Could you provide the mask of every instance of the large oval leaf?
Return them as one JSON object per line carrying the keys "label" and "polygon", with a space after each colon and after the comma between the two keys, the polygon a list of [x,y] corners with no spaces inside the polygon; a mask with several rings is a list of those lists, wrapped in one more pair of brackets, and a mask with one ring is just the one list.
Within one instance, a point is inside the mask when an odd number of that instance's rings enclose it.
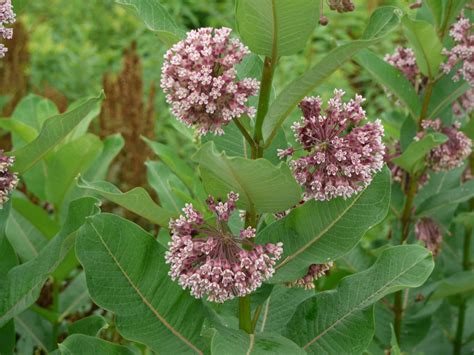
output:
{"label": "large oval leaf", "polygon": [[236,13],[237,28],[244,43],[255,53],[271,57],[275,56],[277,57],[295,54],[304,47],[309,37],[317,24],[320,0],[293,0],[289,1],[275,0],[237,0]]}
{"label": "large oval leaf", "polygon": [[200,335],[201,327],[204,320],[203,306],[201,302],[193,298],[168,277],[168,268],[164,261],[164,249],[145,231],[131,222],[111,214],[102,214],[88,220],[76,241],[76,252],[79,260],[85,269],[88,288],[92,299],[100,306],[115,313],[117,329],[125,338],[144,343],[156,352],[185,354],[192,353],[202,353],[205,345]]}
{"label": "large oval leaf", "polygon": [[390,247],[385,250],[372,267],[365,271],[345,278],[341,281],[337,289],[320,293],[301,304],[292,319],[287,326],[285,334],[309,353],[324,354],[360,354],[367,348],[373,336],[374,325],[371,305],[386,295],[408,287],[417,287],[423,284],[430,274],[434,266],[430,252],[423,247],[412,245]]}
{"label": "large oval leaf", "polygon": [[312,200],[295,209],[286,217],[270,225],[257,235],[258,243],[277,242],[283,242],[284,253],[280,262],[276,267],[277,272],[270,281],[271,283],[293,281],[301,277],[306,273],[309,266],[314,263],[324,263],[330,260],[334,260],[348,252],[360,239],[367,230],[382,220],[388,211],[390,196],[390,173],[386,167],[384,170],[376,175],[373,181],[364,191],[349,199],[345,200],[339,198],[324,202]]}
{"label": "large oval leaf", "polygon": [[360,50],[366,48],[375,43],[388,33],[397,27],[400,21],[399,16],[400,10],[394,7],[381,7],[374,11],[370,19],[363,39],[349,42],[334,49],[319,61],[316,65],[301,76],[293,81],[282,90],[279,94],[270,107],[265,119],[263,126],[263,136],[265,141],[265,145],[269,146],[285,119],[289,116],[298,103],[314,89],[321,84],[342,65],[356,54]]}
{"label": "large oval leaf", "polygon": [[211,194],[217,197],[224,197],[229,191],[239,192],[240,198],[238,205],[244,209],[275,213],[285,210],[297,204],[301,196],[301,190],[294,178],[288,166],[284,163],[275,166],[265,159],[252,160],[239,157],[229,157],[224,153],[218,153],[213,142],[208,142],[197,152],[194,158],[200,165],[201,173],[206,190]]}
{"label": "large oval leaf", "polygon": [[102,354],[113,355],[136,355],[141,352],[133,351],[127,347],[112,343],[99,338],[94,337],[81,334],[75,334],[66,338],[59,346],[60,353],[63,355]]}

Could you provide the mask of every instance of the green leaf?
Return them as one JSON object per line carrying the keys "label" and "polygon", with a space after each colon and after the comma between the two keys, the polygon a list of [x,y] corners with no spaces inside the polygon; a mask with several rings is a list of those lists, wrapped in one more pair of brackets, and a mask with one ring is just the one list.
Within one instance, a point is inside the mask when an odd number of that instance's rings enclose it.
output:
{"label": "green leaf", "polygon": [[76,334],[81,334],[91,336],[98,336],[100,332],[108,327],[106,320],[102,316],[98,315],[91,315],[81,319],[69,325],[68,326],[68,331],[69,335]]}
{"label": "green leaf", "polygon": [[413,20],[408,17],[408,14],[402,17],[402,22],[405,34],[410,44],[414,51],[417,63],[420,69],[421,73],[430,78],[433,79],[439,71],[440,65],[444,58],[441,53],[443,46],[438,37],[435,28],[428,22],[420,20]]}
{"label": "green leaf", "polygon": [[6,231],[6,236],[22,261],[30,260],[38,256],[41,250],[45,247],[48,242],[47,238],[33,225],[28,220],[15,210],[12,209],[9,216]]}
{"label": "green leaf", "polygon": [[254,53],[270,57],[277,57],[291,55],[296,53],[304,48],[317,23],[319,8],[319,1],[309,0],[294,0],[290,1],[268,0],[238,0],[236,6],[236,17],[237,27],[242,40]]}
{"label": "green leaf", "polygon": [[103,147],[101,140],[96,136],[92,134],[87,134],[77,139],[65,144],[55,153],[47,164],[48,174],[48,178],[46,181],[46,193],[49,201],[59,210],[67,194],[73,186],[74,180],[78,174],[83,173],[99,155]]}
{"label": "green leaf", "polygon": [[308,201],[303,205],[292,210],[288,216],[270,225],[258,234],[257,239],[259,243],[270,243],[282,242],[284,252],[280,261],[276,266],[276,273],[269,282],[275,283],[293,281],[304,276],[309,266],[315,263],[325,263],[340,257],[352,249],[368,229],[381,221],[386,215],[389,207],[390,185],[390,171],[385,167],[382,172],[377,174],[370,185],[364,190],[350,199],[337,198],[330,201]]}
{"label": "green leaf", "polygon": [[248,334],[241,330],[225,328],[220,328],[214,336],[212,340],[211,349],[211,354],[242,355],[240,354],[252,355],[250,354],[258,355],[263,354],[274,355],[301,355],[307,353],[290,340],[276,333],[268,333]]}
{"label": "green leaf", "polygon": [[273,332],[280,333],[285,329],[286,325],[290,320],[295,312],[299,304],[300,304],[307,299],[314,296],[314,292],[301,288],[290,288],[283,285],[275,285],[270,295],[264,303],[262,309],[256,328],[256,332]]}
{"label": "green leaf", "polygon": [[225,197],[228,192],[233,191],[241,195],[237,205],[247,210],[255,210],[259,212],[279,212],[291,207],[298,203],[301,197],[301,190],[286,163],[280,163],[277,167],[264,159],[251,160],[238,157],[229,157],[224,153],[218,153],[213,142],[207,142],[192,158],[199,163],[202,179],[208,193],[217,197]]}
{"label": "green leaf", "polygon": [[396,28],[399,23],[399,9],[392,7],[380,7],[373,12],[366,30],[367,35],[362,40],[352,41],[342,45],[334,49],[320,60],[314,67],[287,85],[272,103],[266,116],[263,126],[263,134],[266,146],[269,146],[271,141],[276,135],[281,125],[303,98],[311,93],[311,91],[324,82],[342,65],[350,59],[359,51],[366,48],[380,40],[383,36]]}
{"label": "green leaf", "polygon": [[90,297],[87,288],[85,275],[82,271],[67,287],[60,295],[59,304],[59,313],[58,322],[60,322],[70,315],[79,310],[90,303]]}
{"label": "green leaf", "polygon": [[441,26],[443,18],[443,0],[425,0],[424,2],[430,11],[432,15],[435,22],[436,28],[438,28]]}
{"label": "green leaf", "polygon": [[429,197],[418,206],[416,213],[417,217],[422,217],[431,215],[435,213],[440,210],[444,209],[450,205],[457,204],[467,201],[473,197],[474,197],[474,180],[471,180],[453,189],[448,190]]}
{"label": "green leaf", "polygon": [[459,224],[464,224],[465,227],[474,227],[474,211],[470,212],[464,212],[460,213],[454,218],[453,222]]}
{"label": "green leaf", "polygon": [[393,326],[391,324],[391,340],[390,344],[391,346],[390,351],[390,355],[401,355],[401,351],[399,346]]}
{"label": "green leaf", "polygon": [[467,91],[471,88],[467,82],[463,81],[454,82],[451,75],[446,75],[434,85],[433,90],[429,104],[427,118],[430,119],[437,119],[444,109],[450,105]]}
{"label": "green leaf", "polygon": [[157,33],[158,38],[168,46],[170,46],[180,40],[184,35],[184,31],[177,26],[174,20],[161,4],[158,0],[116,0],[117,3],[131,7],[136,11],[140,19],[144,22],[148,29]]}
{"label": "green leaf", "polygon": [[111,183],[104,181],[89,182],[80,177],[77,182],[77,186],[95,193],[113,202],[134,213],[147,219],[151,222],[166,228],[168,227],[169,220],[175,216],[172,213],[166,210],[155,203],[144,188],[138,187],[127,192],[123,193]]}
{"label": "green leaf", "polygon": [[[164,249],[155,241],[153,237],[136,225],[115,215],[102,214],[88,220],[76,242],[76,253],[85,270],[89,292],[95,303],[108,310],[115,313],[117,330],[127,339],[144,343],[153,350],[162,353],[203,353],[205,346],[200,334],[202,324],[204,320],[204,308],[201,302],[193,298],[169,278],[168,273],[169,268],[164,261]],[[192,322],[188,321],[192,314]]]}
{"label": "green leaf", "polygon": [[428,134],[418,141],[414,141],[408,145],[406,149],[399,157],[392,159],[392,162],[403,169],[411,173],[414,173],[419,170],[423,167],[425,157],[429,152],[432,149],[437,146],[446,142],[448,138],[443,134],[435,132]]}
{"label": "green leaf", "polygon": [[429,300],[432,301],[445,298],[451,296],[464,293],[470,293],[474,291],[474,273],[471,271],[462,271],[464,272],[459,272],[439,281],[436,286],[434,292],[429,296]]}
{"label": "green leaf", "polygon": [[16,159],[14,170],[22,174],[29,170],[68,135],[88,114],[92,110],[103,100],[104,95],[102,94],[97,97],[89,99],[82,105],[73,110],[67,112],[47,119],[39,135],[35,140],[28,144],[11,153]]}
{"label": "green leaf", "polygon": [[11,320],[1,328],[0,326],[0,354],[5,355],[13,355],[14,353],[13,351],[15,347],[16,339],[16,335],[14,322],[15,321]]}
{"label": "green leaf", "polygon": [[165,145],[151,140],[143,136],[143,139],[157,156],[168,166],[175,175],[179,177],[192,193],[199,194],[202,190],[202,186],[198,179],[195,171],[182,159],[176,154],[175,150]]}
{"label": "green leaf", "polygon": [[52,220],[50,215],[46,211],[46,210],[28,200],[24,198],[13,198],[13,206],[15,211],[16,211],[26,219],[40,232],[48,239],[50,239],[59,231],[59,226]]}
{"label": "green leaf", "polygon": [[0,291],[0,326],[4,325],[8,320],[17,315],[34,303],[39,296],[42,287],[48,277],[61,262],[66,255],[73,246],[76,234],[79,229],[85,221],[86,217],[93,215],[99,212],[98,205],[98,200],[89,197],[73,201],[70,206],[69,214],[61,230],[35,258],[10,270],[7,276],[7,283]]}
{"label": "green leaf", "polygon": [[412,117],[417,118],[421,108],[420,102],[417,94],[412,85],[400,71],[380,58],[374,53],[368,50],[362,50],[356,57],[357,62],[365,69],[383,86],[389,89],[409,110]]}
{"label": "green leaf", "polygon": [[385,250],[372,267],[365,271],[345,278],[341,281],[337,289],[320,293],[301,304],[288,325],[284,334],[310,353],[338,354],[347,353],[355,354],[362,353],[368,346],[374,334],[373,310],[370,306],[386,295],[408,287],[412,288],[422,285],[430,274],[434,266],[431,255],[425,248],[413,245],[391,247]]}
{"label": "green leaf", "polygon": [[75,334],[66,338],[59,346],[60,353],[63,355],[98,355],[102,354],[113,355],[138,355],[137,352],[133,351],[127,347],[109,342],[102,339],[81,334]]}
{"label": "green leaf", "polygon": [[52,325],[43,318],[29,310],[15,317],[15,328],[21,339],[16,343],[16,349],[19,354],[33,354],[35,348],[43,349],[46,353],[53,349],[52,338]]}

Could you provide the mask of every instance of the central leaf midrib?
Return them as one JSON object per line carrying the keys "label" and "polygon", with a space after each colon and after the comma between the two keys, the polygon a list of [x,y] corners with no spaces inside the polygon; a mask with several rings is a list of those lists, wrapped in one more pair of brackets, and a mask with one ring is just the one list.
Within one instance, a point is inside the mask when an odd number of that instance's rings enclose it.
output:
{"label": "central leaf midrib", "polygon": [[106,243],[101,234],[96,228],[92,222],[90,222],[91,227],[93,228],[107,252],[113,261],[117,266],[122,274],[144,303],[156,317],[168,330],[182,341],[189,347],[199,354],[204,354],[195,345],[182,334],[178,331],[170,324],[166,320],[158,311],[148,300],[142,293],[138,286],[136,285],[116,258]]}

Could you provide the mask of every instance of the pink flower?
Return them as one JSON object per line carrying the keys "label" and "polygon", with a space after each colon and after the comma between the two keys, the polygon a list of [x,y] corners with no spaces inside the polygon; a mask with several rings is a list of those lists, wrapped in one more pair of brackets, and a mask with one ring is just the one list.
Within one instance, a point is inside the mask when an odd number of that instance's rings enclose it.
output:
{"label": "pink flower", "polygon": [[249,227],[240,231],[238,236],[233,235],[227,224],[228,219],[236,207],[235,203],[238,199],[238,194],[230,192],[226,202],[216,200],[210,196],[207,201],[209,208],[216,216],[216,225],[206,222],[202,215],[189,204],[183,210],[185,214],[170,222],[170,228],[172,235],[172,240],[169,244],[169,249],[165,256],[166,262],[171,265],[169,275],[185,289],[190,289],[191,294],[197,298],[207,297],[209,301],[220,303],[238,297],[242,297],[256,290],[265,281],[273,276],[275,263],[283,254],[282,243],[261,245],[254,244],[252,240],[255,236],[256,232],[255,228]]}
{"label": "pink flower", "polygon": [[436,256],[439,252],[441,247],[442,239],[443,235],[441,229],[437,223],[433,219],[429,218],[422,218],[415,224],[415,230],[416,238],[424,243],[427,249],[428,249]]}
{"label": "pink flower", "polygon": [[458,81],[461,76],[472,86],[474,86],[474,34],[472,34],[472,26],[469,19],[464,16],[464,12],[461,12],[457,22],[452,26],[449,33],[456,45],[449,50],[445,49],[444,48],[442,53],[448,57],[447,62],[441,65],[442,70],[446,73],[448,73],[460,62],[462,63],[460,68],[456,72],[453,78],[454,81]]}
{"label": "pink flower", "polygon": [[455,124],[447,127],[442,127],[442,122],[438,119],[434,120],[424,120],[422,123],[423,131],[418,133],[416,139],[422,139],[429,131],[433,131],[441,133],[447,136],[448,140],[444,143],[432,149],[427,156],[426,161],[428,167],[435,171],[447,171],[463,165],[465,159],[471,154],[472,148],[472,142],[463,132],[459,131],[459,125]]}
{"label": "pink flower", "polygon": [[331,10],[336,11],[339,13],[350,12],[354,11],[355,10],[355,6],[352,1],[353,0],[327,0],[328,5]]}
{"label": "pink flower", "polygon": [[249,54],[249,50],[237,39],[229,38],[231,29],[225,28],[218,29],[206,28],[202,28],[188,32],[187,37],[173,46],[165,55],[162,70],[161,86],[165,93],[168,102],[174,115],[188,126],[195,126],[198,130],[198,134],[203,135],[210,131],[216,134],[223,134],[222,127],[226,125],[233,119],[246,114],[250,117],[254,116],[255,108],[246,106],[249,97],[257,94],[259,87],[258,81],[252,78],[237,79],[236,64],[240,63],[245,55]]}
{"label": "pink flower", "polygon": [[18,178],[16,174],[9,171],[14,162],[14,158],[9,156],[5,156],[3,150],[0,150],[0,208],[9,200],[9,196],[11,192],[15,189],[18,183]]}
{"label": "pink flower", "polygon": [[391,55],[387,54],[385,55],[384,60],[402,72],[409,81],[415,86],[419,78],[420,72],[416,62],[415,56],[413,50],[410,48],[405,48],[400,46],[395,49],[395,53]]}
{"label": "pink flower", "polygon": [[[13,24],[16,19],[15,14],[13,11],[13,6],[10,0],[0,0],[0,37],[6,39],[11,39],[13,35],[13,29],[5,27],[5,24]],[[0,44],[0,57],[4,57],[8,49],[3,45],[5,44]]]}
{"label": "pink flower", "polygon": [[318,97],[307,97],[300,104],[303,115],[302,121],[293,124],[296,139],[300,142],[306,154],[298,158],[293,159],[290,164],[296,179],[305,189],[304,199],[329,200],[338,197],[348,198],[370,184],[374,174],[382,169],[385,148],[382,142],[384,131],[380,120],[362,125],[361,121],[366,118],[365,113],[360,104],[365,100],[358,95],[346,103],[341,102],[345,91],[335,89],[333,98],[328,101],[328,107],[322,112],[322,100]]}
{"label": "pink flower", "polygon": [[286,284],[290,287],[302,287],[306,289],[314,289],[314,281],[325,275],[333,266],[333,262],[322,264],[313,264],[309,266],[307,274],[303,277],[293,282]]}

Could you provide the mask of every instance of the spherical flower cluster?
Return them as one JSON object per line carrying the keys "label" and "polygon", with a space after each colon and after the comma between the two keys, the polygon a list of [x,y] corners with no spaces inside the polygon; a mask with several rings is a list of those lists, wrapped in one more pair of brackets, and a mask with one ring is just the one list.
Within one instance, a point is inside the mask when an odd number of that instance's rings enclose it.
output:
{"label": "spherical flower cluster", "polygon": [[14,158],[9,156],[5,156],[2,150],[0,150],[0,209],[8,201],[10,193],[14,190],[18,183],[18,178],[16,174],[9,171],[10,167],[14,164]]}
{"label": "spherical flower cluster", "polygon": [[249,50],[237,39],[229,38],[231,29],[225,28],[218,29],[206,28],[202,28],[188,32],[187,37],[173,46],[165,55],[162,69],[161,86],[165,93],[167,101],[171,106],[172,112],[176,117],[187,125],[196,127],[200,135],[210,132],[217,134],[223,134],[222,127],[226,125],[233,119],[246,114],[252,118],[255,114],[255,108],[246,106],[249,97],[257,94],[259,87],[258,81],[252,78],[245,78],[239,81],[237,79],[236,64],[240,63],[245,55],[249,54]]}
{"label": "spherical flower cluster", "polygon": [[442,64],[442,69],[445,73],[449,73],[460,61],[462,63],[461,68],[459,68],[453,78],[454,81],[459,80],[461,76],[472,86],[474,86],[474,35],[472,32],[472,26],[469,19],[464,16],[464,12],[461,12],[457,22],[452,26],[449,33],[451,37],[455,42],[455,46],[450,49],[452,50],[443,49],[442,54],[448,56],[447,62]]}
{"label": "spherical flower cluster", "polygon": [[414,85],[416,85],[420,72],[416,62],[415,56],[413,50],[410,48],[405,48],[400,46],[395,49],[394,55],[386,54],[384,60],[402,72],[409,81]]}
{"label": "spherical flower cluster", "polygon": [[433,219],[429,218],[422,218],[415,224],[415,234],[417,239],[424,243],[427,248],[436,256],[439,252],[441,247],[442,239],[442,231],[440,227]]}
{"label": "spherical flower cluster", "polygon": [[197,298],[207,297],[210,302],[221,302],[246,295],[256,290],[262,283],[273,276],[275,263],[283,254],[282,243],[261,245],[254,244],[252,240],[255,236],[256,230],[251,227],[241,230],[239,236],[233,235],[227,224],[231,214],[236,208],[235,203],[238,199],[238,195],[231,192],[226,202],[218,201],[211,197],[207,201],[209,208],[216,216],[216,225],[211,225],[205,221],[202,214],[197,211],[188,203],[183,210],[185,214],[170,222],[170,227],[172,234],[172,239],[165,257],[167,263],[171,265],[169,275],[185,289],[190,289],[192,295]]}
{"label": "spherical flower cluster", "polygon": [[447,127],[442,127],[442,122],[438,119],[434,120],[423,120],[422,125],[423,131],[419,132],[415,138],[417,140],[422,139],[425,135],[431,131],[435,131],[443,134],[447,136],[448,140],[444,143],[432,149],[428,154],[426,160],[427,166],[434,171],[447,171],[453,169],[462,165],[467,157],[471,154],[472,148],[472,142],[463,132],[459,131],[459,125],[455,124]]}
{"label": "spherical flower cluster", "polygon": [[[371,182],[374,174],[382,169],[385,148],[382,142],[384,131],[380,120],[362,125],[361,121],[367,117],[360,104],[365,100],[358,95],[346,103],[341,102],[345,91],[335,89],[333,98],[328,101],[328,107],[322,112],[322,100],[318,97],[307,97],[299,105],[303,113],[302,121],[293,124],[296,139],[300,142],[306,154],[298,158],[293,159],[290,164],[296,179],[305,189],[304,199],[329,200],[338,197],[347,198],[360,191]],[[279,151],[280,158],[294,154],[295,150],[291,148]]]}
{"label": "spherical flower cluster", "polygon": [[467,91],[464,94],[458,98],[458,100],[453,103],[452,108],[454,115],[458,117],[463,117],[461,116],[469,115],[474,109],[474,88],[471,88]]}
{"label": "spherical flower cluster", "polygon": [[[13,29],[5,27],[5,24],[13,24],[16,18],[13,10],[13,6],[10,0],[0,0],[0,37],[6,39],[11,39],[13,35]],[[4,57],[8,49],[3,45],[5,44],[0,44],[0,57]]]}
{"label": "spherical flower cluster", "polygon": [[315,285],[314,286],[314,281],[325,275],[333,266],[333,262],[322,264],[313,264],[309,266],[307,274],[303,277],[293,282],[286,284],[290,287],[301,287],[307,289],[314,289]]}

